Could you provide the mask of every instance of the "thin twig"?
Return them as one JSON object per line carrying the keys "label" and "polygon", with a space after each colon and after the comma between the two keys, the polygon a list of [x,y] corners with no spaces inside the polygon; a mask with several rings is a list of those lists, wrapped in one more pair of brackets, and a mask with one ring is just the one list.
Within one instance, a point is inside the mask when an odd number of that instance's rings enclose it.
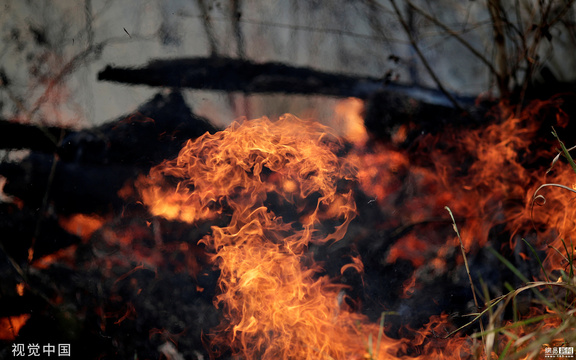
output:
{"label": "thin twig", "polygon": [[[456,233],[459,240],[462,254],[464,260],[464,264],[466,269],[469,280],[474,301],[477,311],[480,311],[480,307],[477,298],[473,282],[468,264],[466,255],[466,251],[462,240],[457,226],[453,215],[450,208],[446,205],[445,208],[448,212],[452,220],[453,224],[453,228]],[[480,320],[480,328],[483,333],[484,331],[484,327],[482,322]],[[487,340],[483,338],[484,342]]]}
{"label": "thin twig", "polygon": [[474,300],[477,309],[479,312],[480,308],[479,303],[478,303],[470,271],[468,264],[466,255],[466,251],[457,226],[454,218],[453,214],[448,206],[445,206],[445,208],[449,213],[453,223],[453,228],[456,233],[459,240],[462,253],[464,261],[464,263],[469,279]]}
{"label": "thin twig", "polygon": [[558,11],[558,15],[548,23],[549,27],[551,27],[562,20],[566,14],[572,7],[574,3],[576,0],[569,0],[566,4],[566,5],[559,13]]}
{"label": "thin twig", "polygon": [[[33,256],[37,238],[39,237],[42,225],[42,221],[46,212],[47,211],[52,187],[54,180],[59,159],[56,153],[54,153],[53,156],[52,164],[48,178],[47,183],[46,189],[43,197],[40,210],[38,212],[38,216],[35,227],[34,233],[32,239],[31,244],[28,251],[28,264],[27,273],[29,273],[31,265],[33,261]],[[56,145],[60,147],[62,142],[64,138],[65,132],[62,127],[60,135],[60,139]]]}
{"label": "thin twig", "polygon": [[441,92],[447,97],[454,107],[462,111],[464,111],[455,98],[445,88],[442,83],[433,70],[418,46],[410,29],[408,25],[402,15],[395,1],[396,0],[389,0],[392,5],[397,16],[408,37],[409,37],[410,42],[419,58],[431,77],[438,87]]}
{"label": "thin twig", "polygon": [[242,16],[241,0],[232,0],[231,5],[231,19],[232,27],[236,41],[237,50],[237,54],[240,59],[244,59],[246,57],[245,53],[244,44],[244,38],[240,21]]}
{"label": "thin twig", "polygon": [[501,97],[505,98],[509,98],[509,83],[510,75],[508,61],[509,61],[506,46],[506,38],[503,25],[502,17],[501,15],[504,11],[500,0],[488,0],[488,8],[493,24],[494,38],[496,53],[496,59],[498,67],[496,78]]}
{"label": "thin twig", "polygon": [[197,0],[197,3],[202,13],[202,19],[205,32],[209,43],[210,50],[211,56],[217,56],[219,53],[219,46],[211,19],[208,6],[205,0]]}
{"label": "thin twig", "polygon": [[[27,111],[26,116],[33,122],[33,117],[43,104],[47,102],[52,91],[58,85],[69,75],[73,72],[85,61],[92,55],[101,52],[104,47],[110,44],[118,44],[130,42],[136,37],[133,34],[132,39],[127,39],[123,37],[119,38],[111,38],[88,47],[71,58],[68,62],[63,65],[61,69],[50,81],[43,93],[35,102],[31,110]],[[140,39],[149,40],[147,37],[140,37]]]}
{"label": "thin twig", "polygon": [[545,9],[541,9],[540,23],[538,25],[535,29],[534,38],[530,47],[526,47],[524,54],[524,58],[527,67],[522,84],[520,96],[520,104],[522,103],[526,94],[529,85],[532,80],[534,71],[538,64],[537,54],[542,38],[545,34],[549,34],[551,28],[558,22],[562,20],[565,15],[571,8],[575,0],[570,0],[562,10],[557,13],[559,14],[549,21],[548,18],[552,9],[552,1],[549,1]]}
{"label": "thin twig", "polygon": [[414,4],[410,0],[406,0],[407,5],[417,12],[422,16],[433,23],[455,39],[459,42],[471,52],[475,56],[488,67],[489,70],[496,76],[498,76],[498,72],[490,61],[461,36],[460,36],[458,32],[452,29],[431,15],[421,8]]}
{"label": "thin twig", "polygon": [[[242,17],[239,21],[239,23],[258,26],[309,32],[329,34],[373,41],[382,42],[387,44],[391,42],[402,44],[409,44],[409,42],[399,39],[388,37],[381,34],[377,36],[371,35],[345,30],[333,28],[322,28],[314,26],[304,25],[297,25],[251,19]],[[224,22],[230,22],[229,18],[219,17],[213,16],[210,20]],[[202,18],[202,15],[188,14],[179,14],[180,17],[191,18]]]}
{"label": "thin twig", "polygon": [[[8,260],[10,264],[16,272],[21,278],[24,283],[28,284],[30,279],[29,275],[29,271],[25,271],[12,256],[8,253],[4,247],[3,243],[0,240],[0,252],[4,253]],[[29,291],[43,299],[50,307],[55,308],[57,305],[43,292],[39,289],[32,287],[28,287]],[[2,295],[0,292],[0,297]]]}
{"label": "thin twig", "polygon": [[368,7],[367,15],[368,17],[368,22],[374,34],[383,39],[387,46],[391,48],[392,46],[390,42],[387,34],[379,17],[379,13],[377,8],[379,4],[377,4],[376,0],[365,0]]}

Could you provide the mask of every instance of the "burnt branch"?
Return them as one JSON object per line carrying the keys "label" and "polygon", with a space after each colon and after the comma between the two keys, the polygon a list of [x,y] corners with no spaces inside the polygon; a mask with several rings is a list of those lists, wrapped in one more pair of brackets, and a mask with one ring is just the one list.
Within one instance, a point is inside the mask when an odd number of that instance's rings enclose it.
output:
{"label": "burnt branch", "polygon": [[0,119],[0,149],[28,149],[41,152],[52,152],[58,147],[58,140],[63,132],[65,136],[72,132],[72,130],[55,127],[40,127],[32,125],[22,124],[8,121]]}
{"label": "burnt branch", "polygon": [[390,0],[396,14],[401,24],[409,38],[413,48],[431,77],[437,85],[441,92],[445,94],[445,95],[452,104],[454,108],[461,109],[461,106],[457,100],[444,86],[419,48],[411,30],[409,26],[404,19],[401,13],[394,0]]}
{"label": "burnt branch", "polygon": [[[140,68],[124,68],[108,66],[97,75],[99,80],[142,85],[251,93],[274,93],[352,97],[367,99],[377,92],[386,91],[412,98],[428,103],[450,107],[454,107],[454,102],[448,99],[446,93],[434,89],[391,83],[387,84],[382,79],[324,72],[311,68],[290,66],[282,63],[257,63],[245,60],[220,57],[214,58],[191,58],[153,61]],[[472,106],[473,98],[458,97],[450,93],[451,98],[464,106]]]}

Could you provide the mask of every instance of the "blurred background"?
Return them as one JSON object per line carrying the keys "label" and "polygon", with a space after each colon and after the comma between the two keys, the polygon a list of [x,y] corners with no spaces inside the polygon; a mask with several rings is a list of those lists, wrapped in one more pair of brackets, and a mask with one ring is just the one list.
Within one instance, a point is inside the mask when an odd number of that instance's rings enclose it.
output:
{"label": "blurred background", "polygon": [[[571,1],[481,1],[427,0],[385,1],[367,0],[345,1],[165,0],[128,1],[110,0],[54,1],[46,2],[3,0],[0,18],[0,113],[3,118],[33,123],[82,127],[97,125],[131,111],[154,95],[159,89],[143,85],[127,86],[117,82],[97,81],[98,73],[108,66],[137,68],[146,66],[150,60],[218,56],[250,60],[258,63],[275,62],[329,72],[379,79],[383,81],[437,89],[440,84],[445,90],[457,95],[477,96],[481,94],[498,95],[501,89],[524,86],[524,79],[572,81],[575,74],[573,51],[575,42],[574,9]],[[250,94],[243,91],[224,92],[189,89],[182,93],[195,114],[204,116],[221,127],[239,116],[258,117],[264,115],[272,117],[288,112],[303,116],[312,115],[322,120],[330,118],[335,99],[319,95],[303,95]]]}

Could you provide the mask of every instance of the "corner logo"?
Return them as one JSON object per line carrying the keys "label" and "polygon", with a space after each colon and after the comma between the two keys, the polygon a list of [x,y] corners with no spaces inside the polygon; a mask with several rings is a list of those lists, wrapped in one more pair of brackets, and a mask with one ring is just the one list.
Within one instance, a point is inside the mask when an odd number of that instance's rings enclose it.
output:
{"label": "corner logo", "polygon": [[548,346],[544,348],[544,356],[546,359],[563,358],[574,358],[574,347],[550,347]]}

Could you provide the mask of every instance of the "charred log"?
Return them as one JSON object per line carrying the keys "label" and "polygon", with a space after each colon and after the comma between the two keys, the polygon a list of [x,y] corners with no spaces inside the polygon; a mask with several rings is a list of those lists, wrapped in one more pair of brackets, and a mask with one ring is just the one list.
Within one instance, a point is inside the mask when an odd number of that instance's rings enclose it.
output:
{"label": "charred log", "polygon": [[[153,61],[142,67],[136,68],[127,68],[108,66],[97,75],[99,80],[141,85],[251,93],[276,93],[331,96],[342,97],[354,97],[366,99],[378,91],[385,91],[426,102],[451,108],[453,105],[441,91],[422,87],[390,83],[383,79],[325,72],[310,68],[292,66],[277,62],[257,63],[246,60],[221,57],[210,57],[208,58],[195,58],[160,60]],[[463,107],[470,107],[473,103],[473,98],[455,97]]]}
{"label": "charred log", "polygon": [[165,159],[176,155],[186,140],[196,138],[207,132],[214,132],[218,130],[206,120],[193,114],[180,93],[174,92],[167,94],[158,94],[148,102],[142,105],[133,113],[95,128],[72,133],[64,139],[58,154],[65,160],[70,161],[104,164],[111,163],[117,163],[146,168]]}
{"label": "charred log", "polygon": [[435,103],[430,99],[419,100],[417,97],[405,95],[386,90],[381,90],[374,93],[367,99],[364,117],[364,121],[366,128],[374,138],[384,141],[390,141],[400,126],[404,126],[409,128],[403,143],[409,144],[418,136],[423,133],[435,133],[441,131],[447,126],[454,126],[466,128],[474,127],[485,122],[485,113],[495,104],[488,102],[475,106],[470,106],[465,111],[441,104]]}
{"label": "charred log", "polygon": [[58,158],[53,171],[52,166],[55,156],[48,153],[49,147],[33,147],[39,152],[33,152],[29,157],[18,163],[0,163],[0,175],[5,177],[7,181],[4,191],[23,200],[30,207],[40,207],[46,191],[50,191],[50,200],[59,213],[80,213],[105,212],[122,207],[117,193],[127,179],[134,178],[139,172],[144,172],[151,166],[176,155],[186,140],[196,138],[206,132],[213,132],[217,130],[205,120],[192,114],[181,95],[176,92],[166,95],[158,95],[143,105],[134,113],[96,128],[70,132],[61,145],[55,149]]}
{"label": "charred log", "polygon": [[34,151],[47,152],[54,152],[57,148],[59,139],[70,134],[73,130],[56,127],[43,127],[12,122],[4,120],[0,120],[0,149],[29,149]]}
{"label": "charred log", "polygon": [[128,178],[136,174],[136,170],[128,166],[112,165],[107,166],[81,163],[56,162],[54,175],[50,184],[50,176],[54,159],[52,155],[38,154],[33,154],[20,163],[6,163],[0,164],[0,175],[8,179],[4,191],[8,194],[15,196],[31,207],[40,207],[47,190],[58,213],[89,213],[96,212],[103,213],[120,206],[120,200],[116,194]]}

